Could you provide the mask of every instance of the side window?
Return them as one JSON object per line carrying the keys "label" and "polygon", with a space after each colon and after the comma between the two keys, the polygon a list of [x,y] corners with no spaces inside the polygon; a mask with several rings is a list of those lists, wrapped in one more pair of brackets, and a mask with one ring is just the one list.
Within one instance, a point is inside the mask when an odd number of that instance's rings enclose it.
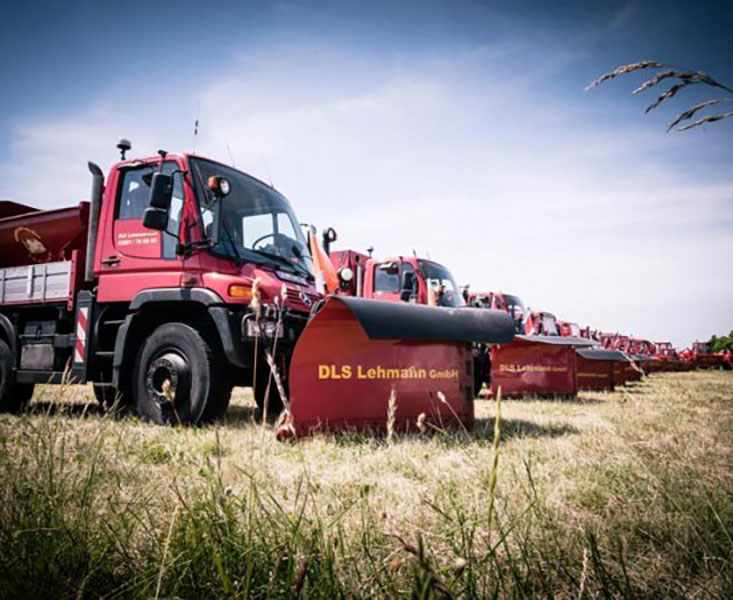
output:
{"label": "side window", "polygon": [[[173,192],[170,206],[167,230],[163,235],[163,258],[170,259],[176,258],[176,247],[178,240],[175,236],[180,234],[181,217],[184,200],[183,178],[181,172],[173,176]],[[169,170],[167,163],[164,167],[164,171],[171,171],[175,170],[175,165]]]}
{"label": "side window", "polygon": [[278,233],[289,237],[295,240],[296,236],[295,232],[293,229],[292,223],[290,219],[287,214],[281,212],[277,214],[277,219]]}
{"label": "side window", "polygon": [[[158,166],[146,166],[138,168],[125,170],[123,176],[116,209],[116,220],[142,220],[144,211],[149,205],[150,190],[153,174],[158,170]],[[184,197],[183,181],[181,174],[175,174],[174,179],[173,192],[170,208],[167,232],[162,234],[162,257],[171,259],[176,257],[175,251],[177,240],[172,234],[178,234],[180,226]],[[172,174],[177,168],[177,164],[172,161],[166,161],[163,166],[163,173]]]}
{"label": "side window", "polygon": [[124,172],[117,208],[116,218],[123,220],[137,220],[142,219],[144,210],[149,206],[150,185],[155,168],[151,167],[142,167],[144,168],[131,169]]}
{"label": "side window", "polygon": [[410,290],[411,295],[417,294],[418,288],[418,284],[413,266],[407,262],[402,263],[402,270],[401,291]]}
{"label": "side window", "polygon": [[374,292],[399,293],[400,287],[399,267],[393,263],[384,263],[375,266],[374,281]]}

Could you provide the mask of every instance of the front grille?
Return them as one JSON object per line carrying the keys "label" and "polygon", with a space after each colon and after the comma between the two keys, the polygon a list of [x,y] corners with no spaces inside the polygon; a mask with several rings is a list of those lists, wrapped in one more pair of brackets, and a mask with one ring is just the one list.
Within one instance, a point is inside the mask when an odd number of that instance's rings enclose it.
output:
{"label": "front grille", "polygon": [[[296,288],[287,287],[287,299],[293,309],[309,312],[312,306],[312,305],[316,303],[319,298],[318,294],[308,293]],[[301,293],[304,293],[310,300],[310,304],[306,304],[301,297]]]}

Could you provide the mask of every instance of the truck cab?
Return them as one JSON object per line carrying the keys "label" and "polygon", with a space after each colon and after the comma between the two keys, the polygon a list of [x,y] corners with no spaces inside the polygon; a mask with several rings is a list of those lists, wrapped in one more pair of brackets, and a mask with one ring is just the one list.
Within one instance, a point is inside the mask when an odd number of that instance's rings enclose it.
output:
{"label": "truck cab", "polygon": [[511,316],[514,323],[516,333],[524,333],[523,323],[527,310],[523,302],[518,296],[501,292],[470,292],[468,295],[468,304],[474,307],[506,311]]}
{"label": "truck cab", "polygon": [[369,298],[398,302],[405,302],[424,305],[433,304],[439,306],[456,308],[466,305],[462,294],[449,270],[444,266],[431,260],[408,256],[399,256],[386,259],[378,259],[350,250],[330,252],[330,257],[336,268],[340,280],[344,281],[344,273],[348,274],[349,284],[344,287],[343,293]]}
{"label": "truck cab", "polygon": [[[139,414],[156,422],[195,422],[220,416],[227,407],[232,385],[255,385],[255,398],[261,406],[266,395],[272,397],[271,410],[279,408],[279,387],[272,384],[266,360],[277,366],[285,385],[292,350],[321,294],[315,289],[311,254],[289,200],[274,188],[232,167],[199,156],[161,152],[156,156],[129,160],[124,157],[130,143],[121,144],[122,159],[111,167],[106,180],[98,166],[89,163],[93,178],[91,201],[74,208],[39,211],[11,203],[0,208],[0,356],[4,398],[15,407],[18,397],[27,402],[34,384],[61,381],[68,366],[76,383],[92,382],[99,401],[109,405],[114,399],[137,406]],[[262,367],[260,380],[254,380],[258,365]],[[262,350],[272,348],[269,360]]]}

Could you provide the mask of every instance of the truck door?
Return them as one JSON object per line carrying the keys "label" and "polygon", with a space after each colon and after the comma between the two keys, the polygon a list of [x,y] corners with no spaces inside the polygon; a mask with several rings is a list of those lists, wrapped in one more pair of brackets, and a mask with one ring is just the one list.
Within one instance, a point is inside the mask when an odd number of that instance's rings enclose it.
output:
{"label": "truck door", "polygon": [[[178,287],[183,266],[182,258],[176,255],[177,236],[180,232],[181,215],[184,202],[184,189],[182,173],[176,174],[173,179],[173,192],[167,232],[160,232],[144,227],[142,221],[144,210],[149,206],[150,188],[152,177],[159,167],[159,163],[149,163],[121,169],[118,174],[114,206],[105,211],[107,218],[103,238],[99,292],[100,301],[112,302],[129,300],[139,291],[146,288]],[[163,164],[163,172],[171,174],[180,167],[175,161],[169,160]]]}
{"label": "truck door", "polygon": [[419,283],[414,267],[407,261],[394,260],[375,264],[373,275],[373,297],[377,299],[396,301],[416,302],[418,297]]}

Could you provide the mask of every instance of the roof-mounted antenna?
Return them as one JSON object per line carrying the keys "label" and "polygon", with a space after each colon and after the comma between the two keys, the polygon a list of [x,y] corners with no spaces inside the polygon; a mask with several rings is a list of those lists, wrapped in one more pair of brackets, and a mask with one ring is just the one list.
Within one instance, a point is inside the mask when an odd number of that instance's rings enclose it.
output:
{"label": "roof-mounted antenna", "polygon": [[229,144],[226,145],[230,160],[231,164],[233,168],[236,168],[235,160]]}
{"label": "roof-mounted antenna", "polygon": [[200,116],[201,106],[201,101],[198,102],[196,117],[194,125],[193,140],[193,149],[192,154],[196,156],[196,145],[198,133]]}
{"label": "roof-mounted antenna", "polygon": [[127,151],[131,150],[131,143],[128,139],[122,138],[118,143],[116,147],[118,148],[120,152],[121,160],[125,160]]}

